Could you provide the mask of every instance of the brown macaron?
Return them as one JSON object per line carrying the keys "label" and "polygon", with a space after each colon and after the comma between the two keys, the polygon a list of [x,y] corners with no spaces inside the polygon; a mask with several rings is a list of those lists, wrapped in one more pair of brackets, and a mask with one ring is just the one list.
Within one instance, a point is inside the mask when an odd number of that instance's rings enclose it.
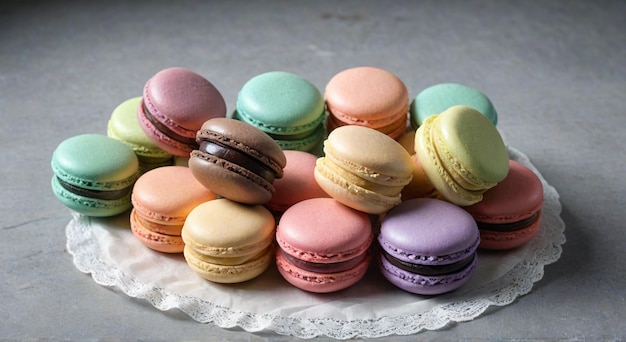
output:
{"label": "brown macaron", "polygon": [[196,179],[208,189],[221,196],[237,202],[249,204],[264,204],[271,199],[275,190],[273,184],[274,179],[281,178],[286,164],[286,158],[280,146],[267,134],[246,123],[228,118],[214,118],[205,122],[197,133],[197,141],[199,149],[192,151],[189,161],[189,167]]}

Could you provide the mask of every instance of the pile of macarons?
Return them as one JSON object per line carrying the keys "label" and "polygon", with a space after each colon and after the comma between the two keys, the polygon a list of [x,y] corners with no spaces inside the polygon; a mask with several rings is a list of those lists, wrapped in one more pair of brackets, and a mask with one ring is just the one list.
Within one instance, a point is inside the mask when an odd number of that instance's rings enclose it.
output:
{"label": "pile of macarons", "polygon": [[236,283],[249,281],[274,266],[287,283],[305,291],[323,293],[339,291],[360,282],[367,272],[380,272],[392,285],[414,294],[435,295],[456,290],[468,281],[479,263],[478,250],[511,250],[530,242],[539,230],[543,195],[542,183],[532,170],[511,159],[497,128],[497,113],[490,99],[476,88],[454,83],[437,84],[423,90],[411,100],[402,79],[384,69],[367,66],[342,70],[328,81],[324,93],[302,76],[278,70],[256,75],[243,84],[230,114],[223,96],[211,82],[193,70],[177,67],[160,70],[145,82],[142,95],[124,101],[112,110],[106,134],[83,134],[67,138],[56,147],[52,157],[52,191],[65,206],[82,215],[104,217],[127,214],[133,235],[153,253],[182,253],[187,264],[198,275],[213,283]]}

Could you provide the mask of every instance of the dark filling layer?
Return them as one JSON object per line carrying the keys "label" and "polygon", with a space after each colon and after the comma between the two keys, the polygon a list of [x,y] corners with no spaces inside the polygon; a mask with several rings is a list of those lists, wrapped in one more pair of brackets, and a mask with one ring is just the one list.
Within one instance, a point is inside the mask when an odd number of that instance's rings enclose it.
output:
{"label": "dark filling layer", "polygon": [[180,135],[173,131],[168,127],[160,122],[155,118],[144,104],[142,106],[146,118],[161,132],[168,137],[174,140],[187,145],[195,147],[197,144],[194,138],[185,137]]}
{"label": "dark filling layer", "polygon": [[468,257],[460,261],[454,263],[443,265],[421,265],[408,262],[395,258],[382,249],[385,258],[393,265],[405,271],[425,276],[438,276],[456,273],[466,268],[473,262],[476,253],[473,253]]}
{"label": "dark filling layer", "polygon": [[132,188],[133,187],[128,187],[124,189],[116,190],[104,191],[87,189],[81,188],[63,181],[63,180],[57,178],[59,183],[63,188],[72,193],[80,196],[94,199],[107,200],[115,200],[123,198],[129,194]]}
{"label": "dark filling layer", "polygon": [[305,131],[307,132],[302,133],[287,135],[274,134],[267,132],[265,133],[268,135],[272,138],[276,140],[300,140],[309,137],[312,133],[312,131]]}
{"label": "dark filling layer", "polygon": [[286,253],[282,250],[279,252],[290,262],[294,265],[304,270],[311,272],[325,274],[343,272],[352,269],[362,262],[367,256],[367,253],[363,253],[355,258],[342,262],[334,263],[317,263],[305,261],[299,259]]}
{"label": "dark filling layer", "polygon": [[264,179],[270,183],[273,183],[275,176],[274,172],[268,167],[256,159],[245,153],[213,141],[202,141],[199,146],[199,150],[238,165],[250,171]]}
{"label": "dark filling layer", "polygon": [[477,222],[478,227],[480,230],[491,231],[503,232],[514,231],[527,227],[534,223],[539,217],[539,213],[538,212],[523,220],[515,222],[509,223],[498,224],[494,223],[487,223]]}

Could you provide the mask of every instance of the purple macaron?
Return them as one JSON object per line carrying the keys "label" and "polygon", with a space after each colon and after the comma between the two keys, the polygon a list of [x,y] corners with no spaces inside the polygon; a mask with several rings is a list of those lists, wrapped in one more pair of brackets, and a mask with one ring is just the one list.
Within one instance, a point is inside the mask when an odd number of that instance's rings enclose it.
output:
{"label": "purple macaron", "polygon": [[425,295],[435,295],[453,291],[467,282],[476,267],[477,258],[476,251],[480,241],[479,231],[474,219],[463,209],[453,204],[441,200],[426,198],[418,198],[405,201],[389,211],[382,221],[378,238],[380,246],[379,265],[384,276],[394,285],[408,292]]}

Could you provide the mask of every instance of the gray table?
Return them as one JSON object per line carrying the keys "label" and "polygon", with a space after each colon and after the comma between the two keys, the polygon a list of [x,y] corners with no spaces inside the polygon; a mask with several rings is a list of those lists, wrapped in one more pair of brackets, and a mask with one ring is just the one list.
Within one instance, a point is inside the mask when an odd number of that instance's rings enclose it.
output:
{"label": "gray table", "polygon": [[0,139],[3,166],[0,170],[2,227],[0,233],[0,339],[27,339],[80,340],[97,338],[131,340],[288,340],[271,332],[254,333],[197,323],[178,311],[161,312],[146,303],[101,286],[75,268],[65,248],[64,228],[71,215],[51,194],[49,159],[59,141],[80,133],[104,133],[111,110],[124,99],[139,95],[147,78],[164,67],[185,66],[207,77],[221,90],[232,111],[238,89],[253,75],[274,69],[299,73],[321,88],[338,71],[357,65],[373,65],[393,71],[404,80],[412,97],[429,85],[450,80],[475,86],[489,95],[500,113],[499,127],[513,146],[524,152],[560,194],[567,239],[560,261],[545,268],[545,275],[529,294],[502,308],[494,308],[475,320],[396,340],[510,339],[620,340],[626,338],[625,314],[626,264],[623,259],[626,186],[623,179],[626,157],[623,141],[626,124],[626,3],[622,1],[528,1],[517,4],[501,1],[388,1],[382,2],[332,1],[296,2],[288,1],[181,1],[176,2],[74,1],[62,2],[30,1],[0,5]]}

